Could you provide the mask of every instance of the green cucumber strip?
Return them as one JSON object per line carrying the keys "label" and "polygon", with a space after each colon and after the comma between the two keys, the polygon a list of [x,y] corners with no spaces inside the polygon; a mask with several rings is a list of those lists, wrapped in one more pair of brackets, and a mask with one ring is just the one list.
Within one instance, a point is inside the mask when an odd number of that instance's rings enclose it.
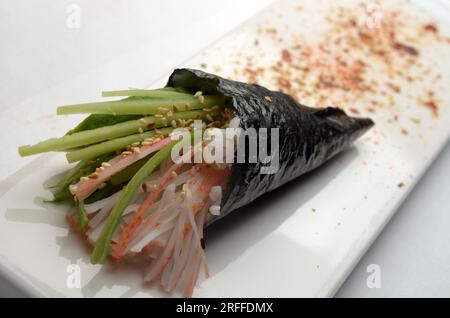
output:
{"label": "green cucumber strip", "polygon": [[89,204],[95,202],[104,198],[108,197],[117,191],[120,190],[120,187],[115,186],[108,182],[105,186],[97,190],[84,200],[86,204]]}
{"label": "green cucumber strip", "polygon": [[80,161],[79,163],[78,163],[71,169],[67,172],[63,179],[58,182],[55,186],[49,188],[56,188],[59,190],[67,188],[73,182],[81,177],[80,171],[87,166],[87,162]]}
{"label": "green cucumber strip", "polygon": [[[102,154],[124,149],[129,145],[135,142],[140,142],[147,138],[153,137],[155,135],[155,131],[153,130],[140,134],[136,134],[118,138],[106,141],[69,152],[65,155],[69,163],[75,162],[81,160],[88,160],[96,157]],[[161,128],[160,131],[162,135],[167,136],[174,130],[171,128]]]}
{"label": "green cucumber strip", "polygon": [[139,160],[131,165],[120,171],[111,177],[110,182],[114,185],[118,185],[125,182],[130,180],[149,159],[146,157]]}
{"label": "green cucumber strip", "polygon": [[114,125],[123,122],[132,120],[136,120],[142,117],[142,115],[122,115],[100,114],[91,114],[82,121],[74,128],[69,131],[66,135],[71,135],[78,132],[99,128],[101,127]]}
{"label": "green cucumber strip", "polygon": [[50,151],[61,151],[97,143],[103,141],[138,133],[155,128],[158,128],[168,126],[172,120],[182,119],[185,120],[192,119],[198,117],[203,119],[207,116],[206,112],[199,110],[195,110],[193,111],[174,113],[173,116],[168,119],[157,117],[144,117],[138,120],[134,120],[120,123],[114,125],[83,131],[58,138],[52,138],[38,143],[34,145],[28,145],[19,147],[19,154],[22,156],[27,156]]}
{"label": "green cucumber strip", "polygon": [[79,229],[82,230],[87,226],[89,221],[84,205],[84,201],[82,200],[80,201],[79,202],[78,217]]}
{"label": "green cucumber strip", "polygon": [[[203,102],[198,98],[191,95],[185,97],[179,98],[156,99],[152,98],[142,98],[128,99],[116,101],[89,103],[61,106],[57,108],[57,114],[61,115],[90,113],[111,114],[116,115],[120,114],[137,115],[150,115],[157,114],[159,109],[162,108],[172,109],[174,105],[181,111],[200,109],[217,105],[223,105],[224,101],[224,96],[213,95],[205,96]],[[185,105],[189,105],[189,107],[185,109]]]}

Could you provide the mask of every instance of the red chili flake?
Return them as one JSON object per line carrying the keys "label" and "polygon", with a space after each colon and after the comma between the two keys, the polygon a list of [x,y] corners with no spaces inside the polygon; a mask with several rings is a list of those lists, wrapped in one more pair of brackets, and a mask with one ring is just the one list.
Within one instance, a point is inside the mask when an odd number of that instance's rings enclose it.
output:
{"label": "red chili flake", "polygon": [[431,110],[434,116],[438,116],[438,107],[436,103],[433,101],[431,100],[427,102],[426,101],[425,106]]}
{"label": "red chili flake", "polygon": [[350,108],[349,110],[353,113],[356,114],[360,114],[359,110],[354,108]]}
{"label": "red chili flake", "polygon": [[282,52],[282,57],[283,61],[288,62],[286,63],[291,63],[292,61],[292,56],[290,52],[286,49],[283,49]]}
{"label": "red chili flake", "polygon": [[403,52],[412,56],[417,56],[419,55],[419,51],[415,48],[411,46],[399,42],[395,42],[393,45],[393,48],[399,51]]}
{"label": "red chili flake", "polygon": [[149,123],[147,126],[147,128],[152,129],[156,126],[155,125],[154,123]]}
{"label": "red chili flake", "polygon": [[286,79],[282,77],[281,77],[279,78],[278,79],[278,84],[282,90],[283,89],[289,90],[291,87],[291,83]]}
{"label": "red chili flake", "polygon": [[366,44],[371,44],[373,40],[373,38],[370,34],[360,31],[359,34],[358,33],[360,39]]}
{"label": "red chili flake", "polygon": [[436,33],[440,32],[439,31],[436,25],[432,24],[428,24],[424,26],[424,30],[428,31],[429,32]]}
{"label": "red chili flake", "polygon": [[401,92],[400,86],[399,88],[398,86],[391,83],[387,83],[386,85],[396,93],[397,93],[397,94]]}

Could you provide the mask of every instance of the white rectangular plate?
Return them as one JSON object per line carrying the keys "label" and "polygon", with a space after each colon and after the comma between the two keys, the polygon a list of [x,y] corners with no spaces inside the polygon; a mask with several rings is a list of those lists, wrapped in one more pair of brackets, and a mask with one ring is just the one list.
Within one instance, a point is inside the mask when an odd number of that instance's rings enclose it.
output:
{"label": "white rectangular plate", "polygon": [[[197,297],[297,297],[332,296],[446,142],[450,133],[450,97],[447,90],[450,84],[450,66],[447,62],[450,55],[449,27],[444,19],[447,8],[442,1],[425,2],[393,1],[382,5],[361,5],[355,1],[339,1],[338,5],[327,1],[277,1],[277,2],[253,19],[183,65],[196,67],[238,80],[257,82],[272,89],[282,89],[305,104],[316,106],[337,105],[354,114],[373,118],[377,126],[349,149],[318,170],[289,184],[215,225],[208,231],[207,254],[212,277],[200,282],[193,295]],[[43,198],[49,198],[49,193],[43,186],[44,181],[67,168],[63,155],[48,154],[26,161],[27,165],[0,183],[0,262],[2,270],[18,284],[35,295],[80,297],[165,296],[157,287],[142,285],[140,269],[127,265],[94,266],[89,263],[89,250],[75,234],[70,233],[64,219],[65,207],[41,203]],[[97,90],[108,88],[108,78],[121,78],[139,86],[131,74],[118,74],[112,64],[64,83],[23,103],[18,109],[4,112],[2,134],[13,128],[21,127],[28,130],[13,143],[30,143],[64,130],[80,118],[56,118],[50,115],[55,104],[78,102],[79,92],[88,92],[86,99]],[[69,264],[78,264],[81,269],[81,288],[68,288]],[[152,86],[164,84],[166,76]],[[10,140],[5,141],[9,147],[15,147]],[[145,56],[141,50],[134,58]],[[104,87],[94,87],[100,82]],[[147,86],[144,79],[140,86]]]}

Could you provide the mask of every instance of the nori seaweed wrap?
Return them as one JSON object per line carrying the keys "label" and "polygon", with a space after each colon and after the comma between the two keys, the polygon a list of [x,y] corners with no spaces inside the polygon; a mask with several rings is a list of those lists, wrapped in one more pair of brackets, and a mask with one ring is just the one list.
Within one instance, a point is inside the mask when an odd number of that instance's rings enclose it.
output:
{"label": "nori seaweed wrap", "polygon": [[263,164],[259,162],[253,163],[233,163],[231,170],[231,174],[223,197],[220,218],[237,209],[250,203],[259,197],[318,167],[350,145],[375,124],[371,119],[349,117],[340,109],[332,107],[322,108],[312,108],[299,104],[291,97],[281,92],[272,91],[255,84],[249,84],[225,79],[218,76],[194,69],[176,69],[170,77],[167,86],[186,89],[192,92],[201,91],[205,94],[222,94],[229,98],[229,105],[233,107],[240,120],[240,125],[243,129],[254,128],[279,128],[279,168],[277,172],[272,174],[264,174],[260,173]]}
{"label": "nori seaweed wrap", "polygon": [[[329,107],[320,109],[303,106],[284,93],[271,91],[261,86],[233,81],[197,70],[177,69],[171,75],[165,88],[150,90],[138,89],[104,92],[105,97],[125,96],[125,99],[96,103],[78,104],[58,107],[57,114],[91,113],[86,119],[66,135],[19,148],[19,153],[24,156],[50,151],[69,151],[66,155],[69,162],[78,162],[54,188],[56,201],[67,200],[75,205],[67,215],[67,220],[93,247],[91,263],[105,263],[107,259],[141,261],[145,266],[144,281],[153,283],[158,281],[166,292],[181,291],[186,298],[191,296],[201,270],[208,276],[208,272],[203,235],[205,227],[235,210],[250,203],[259,197],[316,168],[350,145],[374,124],[370,119],[349,117],[340,109]],[[215,141],[209,134],[215,130],[225,139],[227,149],[230,139],[233,145],[225,156],[217,150],[219,160],[207,161],[203,154],[200,161],[191,160],[196,154],[208,149]],[[178,141],[176,128],[183,128],[190,148],[174,152],[183,141]],[[227,134],[233,129],[245,132],[230,138]],[[174,153],[189,161],[174,159]]]}

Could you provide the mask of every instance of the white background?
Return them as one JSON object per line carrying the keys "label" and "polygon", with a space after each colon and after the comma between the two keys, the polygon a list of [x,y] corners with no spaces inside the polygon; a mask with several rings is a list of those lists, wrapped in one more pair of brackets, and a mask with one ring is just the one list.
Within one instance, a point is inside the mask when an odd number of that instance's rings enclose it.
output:
{"label": "white background", "polygon": [[[0,52],[0,115],[8,109],[48,89],[97,67],[119,59],[126,66],[126,56],[131,52],[150,46],[154,47],[148,61],[143,61],[143,67],[132,71],[148,74],[148,83],[182,62],[254,14],[270,0],[186,1],[57,1],[10,1],[0,2],[0,37],[2,41]],[[338,293],[338,297],[421,296],[450,296],[450,251],[448,244],[450,237],[450,217],[448,213],[448,198],[450,194],[450,170],[447,163],[450,159],[450,147],[447,147],[392,220]],[[18,158],[14,149],[8,146],[0,160],[0,180],[5,178],[26,163]],[[369,264],[378,264],[381,268],[381,289],[369,289],[366,284],[367,273],[366,269]],[[75,2],[81,9],[81,27],[77,29],[68,29],[66,22],[68,15],[66,6]],[[0,281],[0,296],[22,295],[20,291],[10,286],[3,277]],[[2,142],[13,137],[0,129]]]}

